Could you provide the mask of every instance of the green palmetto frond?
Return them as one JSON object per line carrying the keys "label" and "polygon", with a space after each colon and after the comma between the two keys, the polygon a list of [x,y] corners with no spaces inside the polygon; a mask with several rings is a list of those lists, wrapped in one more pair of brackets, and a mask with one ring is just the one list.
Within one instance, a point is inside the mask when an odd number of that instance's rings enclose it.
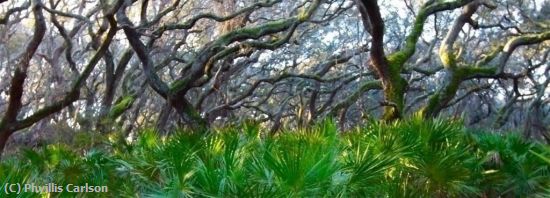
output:
{"label": "green palmetto frond", "polygon": [[542,152],[543,146],[523,140],[519,134],[515,133],[505,135],[493,134],[486,134],[478,136],[478,145],[481,150],[488,155],[484,157],[486,169],[493,170],[487,176],[484,182],[489,190],[499,192],[494,194],[503,195],[524,197],[525,196],[532,196],[548,188],[550,184],[550,165],[544,162],[544,160],[535,156],[535,150]]}
{"label": "green palmetto frond", "polygon": [[19,193],[14,192],[7,194],[4,192],[11,192],[5,190],[6,186],[8,190],[11,188],[16,191],[19,186],[15,186],[18,184],[25,184],[30,183],[33,179],[34,174],[31,166],[26,166],[19,161],[14,159],[9,159],[3,161],[0,165],[0,181],[2,185],[0,187],[0,195],[7,198],[16,197],[38,197],[36,193],[24,192]]}
{"label": "green palmetto frond", "polygon": [[319,196],[327,193],[330,188],[331,180],[338,170],[337,156],[339,152],[336,135],[336,128],[333,122],[327,121],[310,129],[306,129],[299,131],[283,133],[274,140],[266,142],[262,159],[265,172],[271,172],[273,176],[273,181],[277,188],[279,194],[285,194],[291,196]]}

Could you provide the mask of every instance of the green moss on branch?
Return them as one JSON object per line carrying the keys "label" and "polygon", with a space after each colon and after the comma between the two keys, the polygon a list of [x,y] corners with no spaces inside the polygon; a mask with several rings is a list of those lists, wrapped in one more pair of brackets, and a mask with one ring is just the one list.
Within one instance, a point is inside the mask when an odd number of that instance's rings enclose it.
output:
{"label": "green moss on branch", "polygon": [[117,103],[116,103],[108,114],[108,115],[107,119],[114,120],[116,119],[132,106],[135,101],[135,97],[130,95],[122,97]]}

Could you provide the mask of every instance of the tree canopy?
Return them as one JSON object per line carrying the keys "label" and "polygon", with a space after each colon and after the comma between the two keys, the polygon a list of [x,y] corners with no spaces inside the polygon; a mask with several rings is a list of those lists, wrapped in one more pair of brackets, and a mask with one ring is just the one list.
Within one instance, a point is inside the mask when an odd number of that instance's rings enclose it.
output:
{"label": "tree canopy", "polygon": [[33,138],[46,138],[57,131],[92,131],[105,135],[119,129],[129,136],[142,127],[154,127],[161,131],[184,127],[200,131],[205,128],[228,126],[248,120],[259,122],[273,135],[283,127],[303,127],[329,117],[335,118],[342,131],[374,118],[390,122],[417,115],[427,118],[446,117],[462,118],[467,126],[500,130],[521,130],[526,138],[550,141],[550,2],[534,0],[519,1],[507,0],[302,0],[294,1],[272,0],[157,0],[101,0],[97,1],[33,0],[3,1],[0,7],[0,152],[11,138],[17,144],[34,143]]}

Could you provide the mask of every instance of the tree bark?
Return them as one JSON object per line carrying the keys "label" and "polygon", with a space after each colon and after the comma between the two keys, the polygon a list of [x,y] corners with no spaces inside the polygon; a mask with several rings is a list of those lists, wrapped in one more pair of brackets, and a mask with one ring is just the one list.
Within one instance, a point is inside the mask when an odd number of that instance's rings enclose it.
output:
{"label": "tree bark", "polygon": [[8,142],[9,138],[13,132],[8,130],[3,130],[1,131],[0,132],[0,159],[1,159],[3,151]]}
{"label": "tree bark", "polygon": [[385,105],[383,116],[383,119],[387,121],[392,121],[401,118],[404,106],[404,94],[406,90],[406,82],[400,75],[401,71],[400,66],[389,64],[384,51],[384,22],[381,16],[380,9],[376,0],[362,0],[360,1],[356,1],[363,19],[364,28],[371,33],[372,39],[370,53],[370,65],[376,72],[381,81],[385,100],[387,100],[384,103],[392,105]]}
{"label": "tree bark", "polygon": [[8,106],[3,117],[0,121],[0,157],[9,138],[15,130],[14,130],[13,126],[17,121],[17,117],[22,106],[22,98],[24,90],[24,83],[27,76],[27,71],[31,60],[43,39],[46,31],[46,23],[42,11],[41,2],[36,0],[33,4],[32,11],[35,21],[34,31],[35,33],[26,47],[25,52],[16,66],[9,90]]}

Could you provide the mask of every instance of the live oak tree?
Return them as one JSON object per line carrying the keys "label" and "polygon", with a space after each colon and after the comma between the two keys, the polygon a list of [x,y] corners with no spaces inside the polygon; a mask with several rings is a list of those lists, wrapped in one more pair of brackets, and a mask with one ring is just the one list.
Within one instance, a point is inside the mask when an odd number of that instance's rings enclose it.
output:
{"label": "live oak tree", "polygon": [[[428,17],[442,11],[455,9],[463,7],[462,14],[458,16],[445,37],[441,42],[439,49],[439,56],[448,76],[444,86],[430,96],[427,104],[420,112],[426,117],[436,117],[441,110],[447,106],[455,96],[462,82],[474,78],[508,78],[514,75],[504,73],[504,68],[510,56],[518,46],[540,43],[550,39],[550,32],[544,31],[517,36],[512,38],[502,46],[497,47],[486,55],[483,59],[469,63],[457,62],[457,53],[453,47],[464,25],[468,23],[476,24],[471,17],[481,5],[491,9],[497,7],[490,1],[449,1],[445,2],[429,1],[422,5],[415,18],[410,32],[405,39],[403,48],[386,56],[384,50],[384,24],[377,1],[356,1],[366,28],[372,36],[370,63],[379,76],[383,86],[385,98],[388,104],[384,111],[384,119],[393,120],[402,117],[404,106],[404,96],[407,86],[407,81],[401,77],[405,64],[414,54],[416,50],[416,45],[422,33]],[[498,59],[495,65],[486,65],[491,63],[498,55]]]}
{"label": "live oak tree", "polygon": [[3,151],[7,141],[12,134],[17,131],[29,127],[52,114],[57,112],[68,106],[73,102],[79,99],[80,89],[84,86],[85,82],[100,59],[105,53],[116,32],[116,23],[114,17],[114,13],[117,9],[117,7],[104,13],[105,18],[109,23],[110,27],[105,36],[101,45],[94,55],[86,65],[82,71],[77,75],[69,90],[59,99],[36,110],[30,115],[23,118],[19,116],[22,106],[22,99],[24,91],[24,84],[28,74],[27,74],[31,61],[43,39],[47,28],[43,12],[44,6],[41,1],[32,1],[30,8],[32,12],[34,20],[34,34],[24,50],[23,54],[18,58],[9,87],[9,96],[7,106],[1,121],[0,122],[0,152]]}

